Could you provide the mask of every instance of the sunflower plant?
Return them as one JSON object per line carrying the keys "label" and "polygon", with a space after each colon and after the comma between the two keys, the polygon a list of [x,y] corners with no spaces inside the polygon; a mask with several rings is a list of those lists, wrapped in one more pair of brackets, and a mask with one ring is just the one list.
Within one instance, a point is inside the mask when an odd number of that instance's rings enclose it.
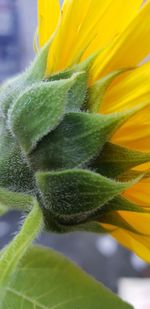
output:
{"label": "sunflower plant", "polygon": [[89,308],[130,308],[130,306],[85,274],[65,258],[46,248],[31,246],[33,241],[43,229],[50,232],[65,233],[72,231],[85,231],[97,233],[109,233],[123,245],[134,252],[146,261],[150,263],[150,202],[149,198],[150,186],[150,64],[148,57],[150,50],[150,1],[134,0],[86,0],[64,0],[62,8],[58,0],[38,0],[38,43],[36,42],[37,54],[34,61],[26,71],[3,84],[0,90],[0,212],[1,216],[11,209],[18,209],[25,213],[25,219],[17,235],[2,251],[0,257],[0,309],[58,308],[62,309]]}

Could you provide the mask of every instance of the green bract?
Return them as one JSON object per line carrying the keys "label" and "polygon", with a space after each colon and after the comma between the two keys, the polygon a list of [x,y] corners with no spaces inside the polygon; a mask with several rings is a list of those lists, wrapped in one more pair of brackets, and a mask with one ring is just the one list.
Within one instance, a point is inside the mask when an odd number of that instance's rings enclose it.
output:
{"label": "green bract", "polygon": [[[5,84],[0,90],[0,106],[1,110],[0,119],[0,202],[2,214],[4,206],[23,209],[32,208],[33,201],[37,200],[41,207],[47,229],[61,232],[78,229],[94,230],[103,230],[99,223],[105,222],[105,214],[120,209],[140,211],[138,207],[121,198],[120,194],[139,180],[139,176],[129,181],[119,181],[120,176],[138,164],[149,161],[148,155],[128,150],[109,143],[110,138],[119,127],[131,116],[138,111],[141,107],[125,112],[106,115],[98,114],[97,112],[107,89],[116,76],[124,72],[124,70],[117,71],[104,77],[92,86],[88,88],[88,72],[95,56],[91,57],[82,63],[73,67],[68,70],[46,78],[44,76],[49,45],[47,45],[40,53],[36,60],[26,72]],[[126,224],[116,217],[115,224]]]}

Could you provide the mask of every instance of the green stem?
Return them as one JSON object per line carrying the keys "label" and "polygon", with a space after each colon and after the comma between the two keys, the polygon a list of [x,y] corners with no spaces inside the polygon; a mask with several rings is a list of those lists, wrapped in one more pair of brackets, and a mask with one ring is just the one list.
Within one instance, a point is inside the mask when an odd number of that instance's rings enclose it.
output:
{"label": "green stem", "polygon": [[39,206],[37,201],[35,199],[34,204],[34,205],[31,211],[25,220],[23,225],[22,228],[18,234],[13,240],[4,250],[1,255],[0,260],[0,288],[5,286],[4,285],[9,279],[26,251],[29,247],[30,245],[42,228],[43,224],[43,217],[42,212]]}
{"label": "green stem", "polygon": [[26,194],[19,193],[13,192],[10,191],[4,188],[0,187],[0,213],[2,212],[1,209],[4,211],[5,208],[7,212],[10,208],[10,210],[17,210],[26,211],[27,209],[31,209],[32,205],[33,207],[34,200],[33,196]]}

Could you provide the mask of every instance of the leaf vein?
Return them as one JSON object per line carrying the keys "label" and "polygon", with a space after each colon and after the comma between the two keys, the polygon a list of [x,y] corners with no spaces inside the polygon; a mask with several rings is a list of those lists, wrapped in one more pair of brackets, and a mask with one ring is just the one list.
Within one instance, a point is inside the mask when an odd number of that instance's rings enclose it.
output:
{"label": "leaf vein", "polygon": [[37,306],[42,309],[51,309],[47,307],[48,306],[43,305],[40,303],[36,301],[31,297],[26,295],[11,288],[7,287],[7,291],[14,294],[19,297],[21,297],[25,300],[26,300],[31,303],[33,304],[34,308],[36,308],[36,306]]}

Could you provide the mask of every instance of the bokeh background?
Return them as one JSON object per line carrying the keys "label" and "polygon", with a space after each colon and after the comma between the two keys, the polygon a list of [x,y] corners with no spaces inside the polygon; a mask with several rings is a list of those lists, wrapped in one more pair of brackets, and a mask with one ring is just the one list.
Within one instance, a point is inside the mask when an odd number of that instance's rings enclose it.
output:
{"label": "bokeh background", "polygon": [[[132,253],[120,247],[110,236],[102,235],[102,236],[89,233],[73,233],[65,235],[59,235],[43,233],[39,238],[38,242],[46,246],[49,246],[61,252],[73,260],[96,279],[101,281],[109,288],[116,292],[118,291],[118,284],[121,278],[150,278],[150,267]],[[0,83],[24,69],[32,60],[34,56],[33,43],[33,39],[37,23],[36,0],[0,0]],[[16,212],[11,212],[0,218],[0,248],[4,247],[16,233],[19,228],[22,215]],[[144,281],[137,281],[133,280],[129,280],[121,281],[120,285],[120,292],[122,296],[122,287],[126,286],[129,287],[129,283],[135,287],[135,283]],[[149,295],[150,293],[150,281],[146,279],[147,289],[147,296],[149,287]],[[137,307],[140,309],[145,308],[150,309],[150,302],[149,305]],[[141,284],[139,290],[141,292]]]}

